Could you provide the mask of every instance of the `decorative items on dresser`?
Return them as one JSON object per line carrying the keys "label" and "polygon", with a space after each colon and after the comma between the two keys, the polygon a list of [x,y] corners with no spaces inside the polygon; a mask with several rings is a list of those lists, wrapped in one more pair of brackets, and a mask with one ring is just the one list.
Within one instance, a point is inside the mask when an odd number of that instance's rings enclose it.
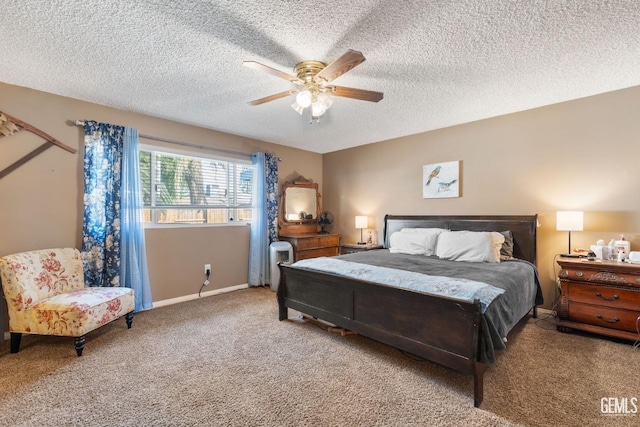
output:
{"label": "decorative items on dresser", "polygon": [[561,268],[559,275],[561,286],[561,295],[558,307],[558,318],[557,329],[562,332],[570,332],[578,330],[634,341],[640,337],[638,330],[640,326],[640,265],[636,265],[617,261],[588,261],[581,259],[560,257],[557,261]]}
{"label": "decorative items on dresser", "polygon": [[326,232],[325,228],[334,222],[331,214],[331,221],[327,220],[329,213],[321,211],[320,196],[318,189],[318,184],[299,176],[295,180],[284,182],[278,218],[279,232],[279,240],[292,243],[294,261],[324,256],[335,256],[339,254],[340,235]]}

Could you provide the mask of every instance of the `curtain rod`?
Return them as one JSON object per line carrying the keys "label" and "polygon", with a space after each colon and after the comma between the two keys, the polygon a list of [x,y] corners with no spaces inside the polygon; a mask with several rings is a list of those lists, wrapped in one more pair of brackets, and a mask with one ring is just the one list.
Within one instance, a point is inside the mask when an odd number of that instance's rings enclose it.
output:
{"label": "curtain rod", "polygon": [[[252,157],[251,153],[242,152],[231,150],[190,143],[158,137],[143,134],[139,134],[140,139],[141,138],[163,142],[195,148],[220,152],[248,157]],[[82,120],[76,120],[72,122],[77,126],[84,126],[85,122]],[[281,161],[281,158],[278,158],[278,161]]]}

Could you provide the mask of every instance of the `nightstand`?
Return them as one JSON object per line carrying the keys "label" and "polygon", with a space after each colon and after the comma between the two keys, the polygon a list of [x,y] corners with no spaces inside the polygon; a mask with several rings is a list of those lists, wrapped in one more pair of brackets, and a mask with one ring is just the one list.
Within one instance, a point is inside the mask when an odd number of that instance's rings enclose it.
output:
{"label": "nightstand", "polygon": [[340,245],[340,255],[365,251],[376,249],[382,249],[384,245],[372,244],[363,244],[365,245],[354,243],[344,243]]}
{"label": "nightstand", "polygon": [[561,258],[557,261],[561,268],[559,275],[561,286],[561,295],[558,307],[558,318],[557,329],[562,332],[572,332],[572,330],[580,330],[628,340],[637,340],[639,336],[637,330],[640,314],[640,265],[614,261],[585,261],[581,259]]}

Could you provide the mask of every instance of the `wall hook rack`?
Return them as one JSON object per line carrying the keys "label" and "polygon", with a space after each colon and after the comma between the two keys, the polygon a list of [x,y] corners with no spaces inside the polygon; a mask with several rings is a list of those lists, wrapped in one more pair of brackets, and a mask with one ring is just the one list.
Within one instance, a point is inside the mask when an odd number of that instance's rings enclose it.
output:
{"label": "wall hook rack", "polygon": [[0,179],[7,175],[28,161],[40,154],[53,145],[55,145],[73,154],[77,153],[77,150],[66,145],[51,136],[29,124],[23,121],[11,116],[6,113],[0,112],[0,138],[7,136],[9,136],[22,130],[26,130],[35,134],[46,140],[47,142],[24,156],[1,171],[0,172]]}

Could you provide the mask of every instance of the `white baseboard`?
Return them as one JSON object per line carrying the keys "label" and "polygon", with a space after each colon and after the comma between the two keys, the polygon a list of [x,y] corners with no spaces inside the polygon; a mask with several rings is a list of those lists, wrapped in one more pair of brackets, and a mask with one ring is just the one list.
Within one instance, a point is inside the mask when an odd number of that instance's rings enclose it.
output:
{"label": "white baseboard", "polygon": [[[156,308],[197,299],[202,297],[206,297],[225,293],[248,288],[248,283],[239,285],[202,292],[200,295],[196,294],[188,295],[183,296],[159,301],[153,302],[152,308]],[[10,340],[10,332],[4,332],[4,340]]]}
{"label": "white baseboard", "polygon": [[210,291],[202,292],[200,295],[196,294],[187,295],[170,299],[158,301],[153,302],[153,307],[151,308],[156,308],[197,299],[202,297],[206,297],[225,293],[237,290],[244,289],[248,288],[248,284],[243,284],[224,288],[216,289]]}

